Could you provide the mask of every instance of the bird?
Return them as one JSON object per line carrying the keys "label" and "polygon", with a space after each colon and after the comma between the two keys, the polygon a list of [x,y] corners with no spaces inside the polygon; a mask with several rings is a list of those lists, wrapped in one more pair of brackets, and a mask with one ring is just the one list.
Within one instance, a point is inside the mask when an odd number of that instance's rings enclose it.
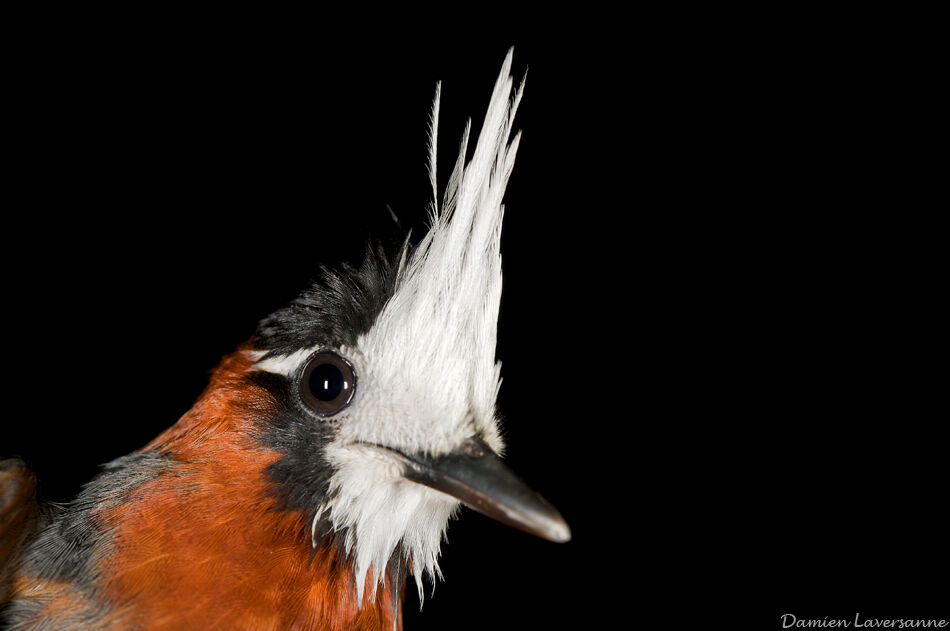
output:
{"label": "bird", "polygon": [[571,540],[570,528],[558,511],[503,463],[504,445],[496,404],[502,375],[496,353],[502,275],[500,239],[505,195],[521,136],[512,129],[525,84],[513,81],[511,49],[503,63],[470,158],[471,119],[465,126],[446,186],[440,188],[437,167],[441,83],[436,84],[429,125],[427,231],[415,242],[407,234],[392,249],[370,244],[360,265],[323,266],[317,279],[290,302],[262,319],[250,338],[221,360],[195,404],[174,424],[138,450],[107,463],[70,503],[38,503],[35,477],[21,459],[0,460],[0,621],[12,630],[124,630],[161,631],[182,629],[376,631],[403,629],[402,602],[410,578],[422,596],[423,582],[440,580],[440,548],[449,523],[465,505],[503,523],[557,543]]}

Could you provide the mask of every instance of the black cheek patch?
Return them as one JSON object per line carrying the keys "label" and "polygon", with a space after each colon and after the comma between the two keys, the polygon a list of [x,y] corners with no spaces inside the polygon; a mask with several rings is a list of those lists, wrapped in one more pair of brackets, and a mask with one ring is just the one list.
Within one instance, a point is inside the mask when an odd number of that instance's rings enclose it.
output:
{"label": "black cheek patch", "polygon": [[291,511],[305,511],[311,520],[320,505],[326,500],[332,468],[325,458],[325,447],[335,437],[337,425],[333,422],[316,418],[302,409],[300,401],[295,391],[296,385],[294,380],[285,376],[261,371],[252,374],[248,377],[257,385],[266,389],[272,397],[273,408],[262,416],[262,430],[258,438],[262,445],[283,455],[265,470],[274,485],[272,491],[278,500],[280,509]]}

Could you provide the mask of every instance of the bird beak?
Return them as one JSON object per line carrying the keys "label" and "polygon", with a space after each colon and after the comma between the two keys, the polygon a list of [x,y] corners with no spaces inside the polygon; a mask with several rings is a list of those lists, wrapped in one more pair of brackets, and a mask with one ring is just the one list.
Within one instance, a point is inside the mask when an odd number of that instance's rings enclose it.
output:
{"label": "bird beak", "polygon": [[393,449],[385,448],[399,459],[405,467],[403,475],[407,479],[450,495],[472,508],[505,524],[554,542],[568,542],[571,537],[569,526],[554,507],[524,483],[482,440],[472,437],[451,452],[442,456],[408,455]]}

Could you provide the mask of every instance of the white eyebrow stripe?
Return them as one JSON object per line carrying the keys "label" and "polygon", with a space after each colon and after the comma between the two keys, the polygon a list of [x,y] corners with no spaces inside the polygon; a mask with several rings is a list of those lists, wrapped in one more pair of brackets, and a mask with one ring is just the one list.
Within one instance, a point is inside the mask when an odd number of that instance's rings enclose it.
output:
{"label": "white eyebrow stripe", "polygon": [[259,361],[252,365],[248,370],[251,371],[262,371],[292,377],[297,371],[319,347],[314,347],[299,350],[287,355],[282,355],[270,357]]}

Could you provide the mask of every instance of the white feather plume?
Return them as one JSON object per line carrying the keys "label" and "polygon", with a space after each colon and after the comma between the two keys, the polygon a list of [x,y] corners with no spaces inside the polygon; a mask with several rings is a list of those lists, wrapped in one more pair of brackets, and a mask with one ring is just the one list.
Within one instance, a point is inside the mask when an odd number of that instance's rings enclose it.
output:
{"label": "white feather plume", "polygon": [[[404,251],[395,291],[369,331],[361,335],[354,347],[339,350],[354,364],[361,382],[352,404],[337,421],[340,430],[325,452],[334,469],[327,504],[321,506],[316,519],[328,520],[336,532],[347,531],[346,551],[353,561],[360,603],[367,586],[373,595],[384,579],[387,564],[396,550],[404,553],[411,565],[422,598],[422,576],[439,577],[438,554],[449,520],[460,504],[455,498],[403,479],[401,464],[365,443],[382,445],[408,453],[445,454],[476,433],[500,454],[503,446],[494,409],[500,382],[500,365],[495,360],[498,315],[502,285],[500,238],[504,209],[502,201],[518,147],[520,134],[509,140],[524,84],[513,90],[511,73],[512,51],[503,62],[471,161],[465,162],[472,121],[465,126],[458,155],[439,205],[437,169],[438,120],[442,84],[437,85],[432,111],[429,144],[429,177],[434,197],[430,205],[430,228],[410,256]],[[257,363],[259,368],[290,375],[305,361],[310,350]]]}
{"label": "white feather plume", "polygon": [[[498,315],[502,285],[500,238],[504,210],[502,199],[513,167],[520,135],[508,142],[524,84],[513,91],[511,72],[512,54],[510,50],[502,66],[471,161],[465,163],[471,121],[466,126],[455,165],[446,185],[441,207],[433,200],[430,228],[408,260],[395,292],[371,329],[356,343],[355,360],[362,364],[361,387],[372,394],[355,404],[330,452],[340,470],[331,483],[337,501],[329,508],[334,526],[352,529],[356,577],[364,577],[372,567],[373,588],[382,581],[388,559],[401,542],[407,552],[421,591],[421,575],[438,576],[438,552],[449,518],[459,505],[456,499],[401,479],[399,467],[361,455],[356,459],[353,441],[371,442],[410,452],[447,453],[478,432],[500,453],[502,446],[495,410],[501,367],[495,360]],[[435,193],[440,85],[434,101],[430,139],[430,179]],[[373,476],[367,476],[366,462],[373,462]]]}

